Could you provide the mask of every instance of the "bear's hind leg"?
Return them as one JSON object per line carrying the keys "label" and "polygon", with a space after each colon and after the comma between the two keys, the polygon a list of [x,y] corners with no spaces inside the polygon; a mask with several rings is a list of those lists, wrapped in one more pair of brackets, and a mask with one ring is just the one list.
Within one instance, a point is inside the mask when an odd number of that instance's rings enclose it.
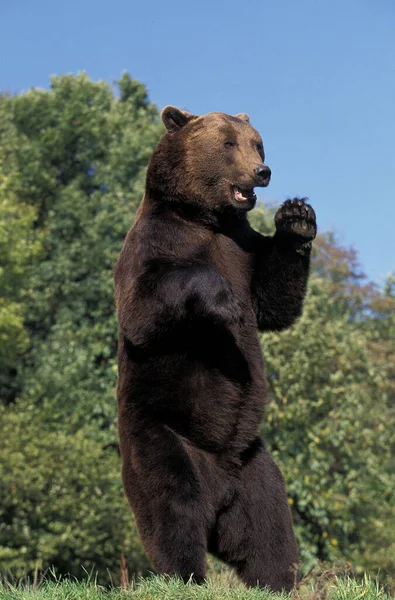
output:
{"label": "bear's hind leg", "polygon": [[293,588],[298,577],[298,550],[292,526],[292,520],[287,500],[283,478],[279,469],[268,451],[260,447],[257,453],[243,466],[233,499],[230,505],[224,508],[218,517],[215,532],[215,554],[220,558],[235,568],[242,580],[249,586],[267,586],[274,592],[284,590],[289,591]]}
{"label": "bear's hind leg", "polygon": [[167,426],[155,424],[152,428],[147,428],[145,434],[140,434],[135,438],[130,456],[125,456],[122,452],[123,466],[123,480],[126,493],[132,506],[143,545],[157,572],[180,576],[185,582],[191,578],[197,583],[202,583],[205,578],[205,563],[207,548],[207,533],[208,527],[207,508],[203,498],[198,472],[179,436]]}

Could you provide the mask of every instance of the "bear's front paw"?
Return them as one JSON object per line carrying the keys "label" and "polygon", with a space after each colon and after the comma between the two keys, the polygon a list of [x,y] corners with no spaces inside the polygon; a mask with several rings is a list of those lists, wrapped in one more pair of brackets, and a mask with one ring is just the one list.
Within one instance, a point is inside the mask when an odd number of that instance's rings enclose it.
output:
{"label": "bear's front paw", "polygon": [[317,231],[316,220],[315,210],[303,199],[294,198],[284,202],[278,210],[275,216],[275,224],[277,233],[287,236],[297,237],[302,243],[311,242],[316,236]]}

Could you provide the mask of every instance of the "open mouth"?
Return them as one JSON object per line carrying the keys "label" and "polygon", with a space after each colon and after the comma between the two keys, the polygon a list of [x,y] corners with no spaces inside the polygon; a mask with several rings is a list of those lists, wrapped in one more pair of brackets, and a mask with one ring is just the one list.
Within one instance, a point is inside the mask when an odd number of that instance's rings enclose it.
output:
{"label": "open mouth", "polygon": [[254,201],[255,202],[257,198],[253,188],[246,189],[242,189],[236,186],[233,186],[233,192],[235,200],[238,202]]}

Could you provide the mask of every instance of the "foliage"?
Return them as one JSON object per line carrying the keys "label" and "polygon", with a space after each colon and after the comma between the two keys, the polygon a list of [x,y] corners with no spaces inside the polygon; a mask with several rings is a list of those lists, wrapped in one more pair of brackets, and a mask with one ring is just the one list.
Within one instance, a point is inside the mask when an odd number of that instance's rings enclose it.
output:
{"label": "foliage", "polygon": [[148,570],[148,563],[144,556],[120,482],[118,456],[110,449],[103,449],[100,444],[86,436],[82,430],[76,433],[68,433],[56,431],[42,435],[39,414],[20,414],[18,410],[1,408],[0,413],[0,449],[3,459],[0,465],[0,520],[1,524],[0,545],[0,570],[20,577],[51,565],[61,573],[67,572],[81,578],[87,574],[84,569],[97,571],[99,580],[107,582],[109,577],[115,582],[119,582],[119,565],[122,551],[128,556],[130,569],[135,573]]}
{"label": "foliage", "polygon": [[78,563],[99,569],[101,577],[108,567],[117,579],[121,549],[124,545],[130,567],[136,572],[146,569],[147,562],[136,549],[137,536],[129,507],[122,499],[119,458],[116,449],[116,325],[113,297],[112,268],[143,192],[146,163],[161,132],[156,108],[148,102],[145,87],[124,74],[119,82],[120,97],[116,99],[109,85],[91,82],[86,75],[53,77],[50,91],[32,90],[20,96],[0,98],[0,205],[2,209],[0,231],[1,268],[0,275],[0,306],[2,381],[1,400],[10,407],[3,413],[1,510],[4,523],[0,528],[0,569],[10,568],[19,575],[55,564],[61,572],[82,573]]}
{"label": "foliage", "polygon": [[[318,560],[342,559],[350,562],[357,571],[381,572],[391,583],[395,581],[395,371],[395,276],[389,276],[383,290],[365,281],[355,250],[345,248],[338,244],[333,233],[318,237],[315,243],[311,278],[302,318],[288,331],[263,335],[262,340],[269,394],[267,420],[263,428],[264,437],[280,465],[286,481],[305,572]],[[267,212],[260,207],[252,222],[263,234],[272,233],[272,225],[267,219]]]}
{"label": "foliage", "polygon": [[[367,347],[367,338],[344,316],[329,320],[321,303],[325,283],[313,277],[303,317],[287,334],[274,334],[264,336],[264,349],[271,394],[266,437],[281,463],[294,511],[306,565],[312,557],[327,560],[342,557],[351,560],[355,566],[367,568],[364,551],[375,539],[384,545],[387,528],[395,517],[394,491],[395,478],[390,466],[395,428],[394,416],[384,390],[386,373],[381,364],[373,362]],[[381,566],[395,567],[395,552]]]}
{"label": "foliage", "polygon": [[[350,561],[359,572],[368,569],[393,577],[395,572],[395,474],[393,456],[395,444],[395,426],[394,395],[387,382],[394,367],[394,356],[390,338],[387,342],[381,337],[380,342],[387,350],[380,355],[373,351],[372,342],[376,337],[375,330],[376,314],[364,314],[362,321],[356,312],[362,289],[357,288],[353,297],[346,265],[339,264],[340,247],[336,247],[336,269],[345,273],[344,280],[325,276],[320,267],[313,270],[303,316],[292,329],[282,333],[262,335],[270,397],[267,422],[264,433],[285,475],[303,560],[306,569],[318,559],[331,560],[341,558]],[[343,249],[343,262],[350,264]],[[376,291],[376,301],[381,296]],[[392,364],[388,359],[392,354]]]}
{"label": "foliage", "polygon": [[[146,163],[161,132],[156,109],[147,101],[145,88],[125,74],[120,80],[121,98],[117,100],[108,84],[91,82],[86,75],[66,76],[52,79],[51,91],[33,90],[20,96],[1,98],[3,122],[12,121],[12,132],[3,125],[4,135],[2,141],[7,159],[4,166],[16,165],[19,175],[17,194],[21,212],[27,204],[32,210],[31,226],[43,235],[41,260],[33,261],[24,281],[25,287],[23,294],[25,321],[32,342],[30,351],[24,362],[15,365],[17,372],[23,371],[23,384],[20,396],[29,406],[41,403],[43,423],[48,415],[51,427],[62,427],[63,422],[77,430],[88,417],[95,420],[103,429],[114,423],[115,415],[114,394],[116,365],[115,322],[113,295],[112,269],[142,194]],[[72,401],[69,390],[74,390]]]}
{"label": "foliage", "polygon": [[40,236],[35,234],[33,227],[36,216],[34,208],[23,202],[18,201],[16,190],[18,182],[18,174],[15,170],[7,173],[4,167],[4,151],[0,146],[0,212],[2,216],[0,222],[0,369],[0,390],[1,396],[5,402],[11,397],[14,391],[14,365],[27,348],[29,343],[28,334],[24,325],[26,311],[21,292],[29,262],[39,256],[40,248]]}

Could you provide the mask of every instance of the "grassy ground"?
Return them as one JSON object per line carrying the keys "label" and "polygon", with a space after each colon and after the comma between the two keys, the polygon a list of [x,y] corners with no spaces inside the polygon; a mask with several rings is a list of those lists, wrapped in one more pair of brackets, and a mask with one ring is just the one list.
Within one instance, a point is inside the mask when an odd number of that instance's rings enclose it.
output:
{"label": "grassy ground", "polygon": [[97,585],[93,582],[77,582],[69,580],[54,582],[45,582],[35,586],[24,583],[16,584],[0,584],[0,600],[153,600],[278,600],[282,599],[297,600],[393,600],[393,596],[388,595],[375,582],[368,578],[359,583],[350,577],[339,577],[335,575],[315,580],[315,584],[304,584],[301,590],[290,595],[284,594],[273,594],[257,589],[248,589],[240,585],[230,588],[225,586],[220,582],[212,581],[203,586],[197,586],[190,584],[185,585],[179,580],[171,580],[160,577],[153,577],[139,582],[128,589],[117,589],[107,590]]}

